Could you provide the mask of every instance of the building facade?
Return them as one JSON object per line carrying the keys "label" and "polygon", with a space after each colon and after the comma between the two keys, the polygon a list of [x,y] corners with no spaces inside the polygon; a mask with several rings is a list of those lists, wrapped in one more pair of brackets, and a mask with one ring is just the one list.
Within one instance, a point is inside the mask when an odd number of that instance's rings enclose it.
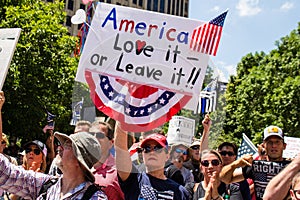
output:
{"label": "building facade", "polygon": [[[147,10],[179,16],[186,17],[188,17],[188,14],[189,0],[101,0],[97,2],[102,2],[131,7],[141,9]],[[75,13],[78,9],[82,9],[86,10],[86,5],[83,4],[81,0],[65,0],[65,7],[67,14],[67,19],[66,17],[65,25],[68,29],[71,35],[77,35],[81,25],[75,25],[71,23],[71,17],[76,14]],[[53,2],[53,0],[46,0],[49,2]]]}

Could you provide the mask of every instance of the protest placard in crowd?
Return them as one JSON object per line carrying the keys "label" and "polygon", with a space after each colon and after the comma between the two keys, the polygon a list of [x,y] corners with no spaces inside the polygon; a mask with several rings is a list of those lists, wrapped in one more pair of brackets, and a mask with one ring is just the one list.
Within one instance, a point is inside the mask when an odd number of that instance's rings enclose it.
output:
{"label": "protest placard in crowd", "polygon": [[3,28],[5,29],[0,29],[0,76],[0,90],[2,90],[3,85],[9,68],[15,49],[20,35],[21,29],[19,28]]}
{"label": "protest placard in crowd", "polygon": [[[167,121],[181,109],[194,97],[198,98],[205,74],[210,54],[215,55],[217,50],[226,13],[207,23],[186,18],[153,12],[110,4],[101,3],[97,6],[80,60],[76,78],[78,82],[88,83],[91,93],[91,97],[97,108],[112,118],[122,122],[124,129],[130,131],[146,131],[158,126]],[[197,104],[190,105],[190,109],[195,109]],[[131,124],[135,125],[133,130]]]}
{"label": "protest placard in crowd", "polygon": [[167,140],[169,144],[174,144],[179,143],[184,144],[188,146],[190,146],[193,140],[195,129],[195,120],[186,117],[180,116],[173,116],[171,120],[169,122],[169,126],[167,136]]}
{"label": "protest placard in crowd", "polygon": [[290,137],[285,136],[284,139],[286,144],[287,144],[286,148],[283,152],[283,157],[288,158],[293,158],[298,154],[300,153],[300,138]]}

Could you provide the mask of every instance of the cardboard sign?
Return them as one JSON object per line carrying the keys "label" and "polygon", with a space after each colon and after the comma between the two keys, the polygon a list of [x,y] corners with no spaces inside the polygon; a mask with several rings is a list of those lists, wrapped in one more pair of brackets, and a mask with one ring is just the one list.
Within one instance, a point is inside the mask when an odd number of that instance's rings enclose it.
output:
{"label": "cardboard sign", "polygon": [[8,28],[6,29],[0,29],[0,90],[2,90],[3,85],[9,68],[14,52],[17,43],[20,35],[21,29],[19,28]]}
{"label": "cardboard sign", "polygon": [[191,145],[194,136],[195,128],[195,120],[181,116],[173,116],[169,123],[169,126],[167,136],[167,140],[169,144],[174,144],[179,143],[184,144],[188,146]]}
{"label": "cardboard sign", "polygon": [[290,137],[286,137],[285,135],[284,139],[286,144],[287,144],[286,148],[283,152],[283,157],[286,158],[293,158],[300,153],[300,138]]}
{"label": "cardboard sign", "polygon": [[80,61],[76,77],[76,81],[86,82],[84,75],[86,71],[96,72],[103,75],[106,75],[140,84],[144,84],[155,87],[185,94],[198,96],[204,79],[209,57],[208,55],[191,49],[193,45],[192,34],[203,22],[186,18],[174,16],[132,8],[103,3],[99,3],[97,6]]}

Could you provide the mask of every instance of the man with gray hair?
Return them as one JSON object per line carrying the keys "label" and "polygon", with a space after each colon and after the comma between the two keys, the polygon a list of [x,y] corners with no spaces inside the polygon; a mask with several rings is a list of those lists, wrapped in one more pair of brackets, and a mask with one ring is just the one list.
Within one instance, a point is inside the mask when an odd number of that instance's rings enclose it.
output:
{"label": "man with gray hair", "polygon": [[45,174],[24,169],[13,165],[2,155],[0,155],[0,171],[2,172],[0,176],[0,188],[26,199],[81,199],[89,193],[90,196],[86,199],[107,199],[106,195],[101,191],[93,184],[95,180],[94,176],[90,170],[95,163],[100,159],[100,146],[97,140],[89,134],[85,132],[81,132],[68,136],[64,134],[56,132],[54,135],[60,142],[57,164],[64,174],[57,180],[57,182],[51,186],[43,193],[43,185],[48,184],[56,179],[53,177]]}
{"label": "man with gray hair", "polygon": [[[17,195],[25,199],[101,199],[99,200],[107,199],[106,195],[94,185],[95,178],[90,169],[100,159],[101,153],[99,142],[87,132],[81,132],[68,136],[68,135],[56,132],[53,136],[58,139],[60,143],[57,163],[64,174],[58,179],[52,176],[30,170],[26,170],[20,167],[11,164],[7,158],[0,153],[0,188],[9,192]],[[0,142],[2,139],[2,125],[1,110],[5,100],[3,92],[0,92]]]}

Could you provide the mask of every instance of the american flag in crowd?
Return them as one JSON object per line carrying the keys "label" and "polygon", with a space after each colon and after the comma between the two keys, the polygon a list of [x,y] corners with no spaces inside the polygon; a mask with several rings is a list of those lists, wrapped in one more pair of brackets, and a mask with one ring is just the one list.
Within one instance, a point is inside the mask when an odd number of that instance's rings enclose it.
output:
{"label": "american flag in crowd", "polygon": [[45,134],[47,130],[54,130],[54,123],[55,125],[54,118],[57,116],[50,113],[51,112],[46,111],[47,113],[47,123],[43,129],[43,131]]}
{"label": "american flag in crowd", "polygon": [[215,111],[216,107],[217,95],[217,91],[218,77],[215,77],[200,93],[199,104],[198,109],[198,113],[200,113],[204,114],[208,112],[212,112]]}
{"label": "american flag in crowd", "polygon": [[236,157],[240,158],[242,155],[247,154],[251,154],[253,155],[257,153],[258,151],[254,144],[251,141],[244,132],[243,135],[243,137],[242,142],[238,150],[238,156]]}
{"label": "american flag in crowd", "polygon": [[72,118],[70,124],[71,125],[75,126],[78,120],[79,121],[81,118],[81,112],[83,105],[84,98],[82,96],[82,100],[78,102],[73,106],[72,113]]}
{"label": "american flag in crowd", "polygon": [[226,16],[228,11],[226,11],[220,15],[207,23],[204,24],[195,29],[194,29],[191,40],[190,44],[190,48],[191,50],[215,56],[217,52],[218,47],[221,37],[223,27],[225,19]]}

